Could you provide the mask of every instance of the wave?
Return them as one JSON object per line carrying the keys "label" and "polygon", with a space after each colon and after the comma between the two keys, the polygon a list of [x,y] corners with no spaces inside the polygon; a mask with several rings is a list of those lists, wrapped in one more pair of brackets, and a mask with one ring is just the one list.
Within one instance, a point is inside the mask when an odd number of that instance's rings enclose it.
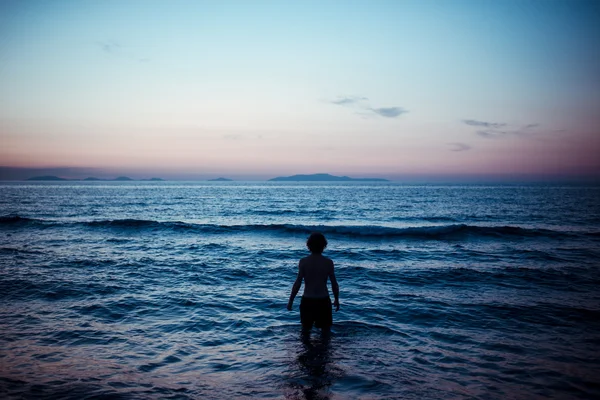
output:
{"label": "wave", "polygon": [[458,239],[469,237],[549,237],[555,238],[571,236],[571,233],[546,229],[536,229],[511,226],[478,226],[463,224],[457,224],[417,227],[396,228],[383,226],[341,225],[312,225],[290,224],[248,224],[234,225],[198,224],[175,221],[176,222],[165,222],[127,219],[123,220],[115,220],[84,222],[89,226],[100,227],[145,228],[179,230],[191,230],[206,233],[269,232],[285,234],[302,234],[306,235],[316,231],[329,235],[352,237],[377,238],[381,239],[388,238],[448,239]]}
{"label": "wave", "polygon": [[[133,219],[99,220],[89,221],[54,221],[23,217],[16,215],[0,216],[0,227],[42,226],[44,227],[78,225],[98,229],[147,230],[182,231],[190,231],[213,234],[223,234],[241,232],[267,232],[283,234],[309,234],[316,231],[329,235],[348,237],[386,239],[384,238],[446,239],[446,240],[483,237],[494,237],[498,238],[507,237],[520,238],[535,237],[558,238],[575,236],[575,233],[548,229],[526,228],[515,226],[485,226],[462,224],[452,224],[416,227],[406,227],[402,228],[371,225],[313,225],[291,224],[241,224],[237,225],[201,224],[176,221],[164,221]],[[583,235],[597,235],[597,232],[583,233]]]}
{"label": "wave", "polygon": [[32,222],[42,222],[42,220],[23,217],[16,215],[6,215],[4,216],[0,216],[0,226],[5,225],[16,224],[20,224]]}

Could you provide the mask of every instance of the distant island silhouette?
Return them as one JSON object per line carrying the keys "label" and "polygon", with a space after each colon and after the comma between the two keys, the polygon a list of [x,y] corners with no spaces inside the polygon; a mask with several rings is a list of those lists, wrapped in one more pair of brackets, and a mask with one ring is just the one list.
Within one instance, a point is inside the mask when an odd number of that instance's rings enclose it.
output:
{"label": "distant island silhouette", "polygon": [[47,176],[39,176],[33,177],[26,179],[29,181],[65,181],[69,180],[69,179],[57,177],[58,176],[45,175]]}
{"label": "distant island silhouette", "polygon": [[210,179],[207,181],[220,182],[228,182],[233,181],[232,179],[224,178],[222,177],[218,177],[220,178]]}
{"label": "distant island silhouette", "polygon": [[164,181],[164,179],[155,177],[148,179],[134,179],[126,176],[122,176],[112,179],[103,179],[95,177],[89,177],[82,179],[74,179],[62,178],[57,176],[49,175],[44,176],[37,176],[26,179],[29,181]]}
{"label": "distant island silhouette", "polygon": [[340,182],[359,181],[382,182],[389,182],[389,180],[381,178],[353,178],[346,176],[336,176],[325,173],[320,173],[316,174],[312,174],[306,175],[301,174],[284,177],[277,177],[268,180],[271,181],[307,181],[330,182]]}

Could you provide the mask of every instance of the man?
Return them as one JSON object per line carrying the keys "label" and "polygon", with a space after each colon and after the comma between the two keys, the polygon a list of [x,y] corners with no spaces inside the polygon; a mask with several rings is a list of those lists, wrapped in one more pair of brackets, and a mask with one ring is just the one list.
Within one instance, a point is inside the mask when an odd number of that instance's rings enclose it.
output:
{"label": "man", "polygon": [[323,333],[328,333],[332,324],[332,305],[327,286],[327,279],[331,280],[331,287],[335,299],[333,305],[338,312],[339,308],[339,288],[334,271],[334,262],[321,254],[327,245],[327,241],[323,234],[319,233],[312,233],[307,240],[307,246],[311,253],[310,255],[301,259],[299,263],[299,269],[298,274],[293,286],[287,307],[288,311],[292,309],[293,302],[304,280],[305,285],[300,306],[300,311],[302,327],[303,332],[308,333],[312,329],[313,323],[317,328],[321,328]]}

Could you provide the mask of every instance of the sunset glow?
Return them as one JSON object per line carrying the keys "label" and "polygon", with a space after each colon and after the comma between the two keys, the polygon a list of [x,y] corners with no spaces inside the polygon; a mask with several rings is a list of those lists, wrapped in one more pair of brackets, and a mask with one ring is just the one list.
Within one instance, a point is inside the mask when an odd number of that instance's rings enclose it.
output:
{"label": "sunset glow", "polygon": [[187,1],[162,2],[8,1],[0,4],[0,163],[4,179],[16,179],[10,172],[23,168],[71,168],[70,177],[123,173],[179,179],[204,179],[223,175],[237,179],[264,179],[283,174],[324,172],[401,179],[412,176],[600,176],[600,6],[594,1],[521,1],[235,2],[209,2]]}

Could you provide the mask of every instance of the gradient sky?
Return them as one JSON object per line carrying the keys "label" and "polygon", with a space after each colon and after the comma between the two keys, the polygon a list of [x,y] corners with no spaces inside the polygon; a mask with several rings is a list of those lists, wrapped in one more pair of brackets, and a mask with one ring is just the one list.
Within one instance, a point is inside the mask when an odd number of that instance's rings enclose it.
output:
{"label": "gradient sky", "polygon": [[140,176],[266,178],[278,175],[321,172],[400,179],[409,176],[519,175],[600,177],[600,2],[571,1],[208,1],[9,1],[0,1],[0,165],[15,167],[95,167],[99,174],[126,173]]}

